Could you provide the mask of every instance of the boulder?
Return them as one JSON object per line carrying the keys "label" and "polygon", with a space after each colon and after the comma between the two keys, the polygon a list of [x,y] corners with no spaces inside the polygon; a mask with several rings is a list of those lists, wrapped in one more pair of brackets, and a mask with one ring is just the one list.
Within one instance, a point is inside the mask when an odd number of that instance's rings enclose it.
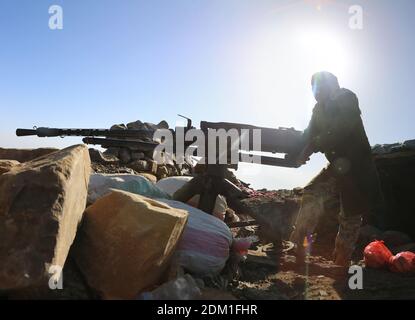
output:
{"label": "boulder", "polygon": [[157,175],[158,167],[158,163],[153,160],[148,160],[149,166],[149,172],[150,172],[155,175]]}
{"label": "boulder", "polygon": [[131,158],[133,161],[136,160],[140,160],[144,158],[145,156],[146,155],[142,152],[134,151],[135,152],[131,152]]}
{"label": "boulder", "polygon": [[167,173],[168,176],[180,176],[180,171],[173,165],[166,165]]}
{"label": "boulder", "polygon": [[144,290],[150,291],[163,282],[168,270],[171,258],[186,223],[188,215],[186,211],[172,208],[165,204],[142,196],[119,190],[114,190],[113,192],[99,199],[86,210],[84,221],[75,248],[75,258],[90,287],[94,288],[101,297],[107,299],[133,299]]}
{"label": "boulder", "polygon": [[157,124],[157,126],[160,130],[161,129],[169,129],[169,125],[165,120],[163,120],[161,121]]}
{"label": "boulder", "polygon": [[157,181],[157,177],[155,175],[148,173],[140,173],[138,174],[146,178],[150,181],[154,183],[158,182]]}
{"label": "boulder", "polygon": [[14,167],[19,164],[21,163],[15,160],[0,160],[0,175],[9,171]]}
{"label": "boulder", "polygon": [[27,149],[10,149],[0,148],[0,159],[4,159],[15,160],[21,162],[25,162],[30,161],[36,158],[58,151],[58,149],[54,148],[49,148]]}
{"label": "boulder", "polygon": [[145,129],[144,125],[140,120],[136,120],[138,121],[131,122],[127,124],[127,128],[131,130],[131,129],[136,130]]}
{"label": "boulder", "polygon": [[103,153],[104,156],[113,158],[114,160],[114,157],[117,161],[118,159],[119,148],[115,147],[110,147],[106,149]]}
{"label": "boulder", "polygon": [[115,124],[109,128],[111,129],[109,130],[125,130],[128,128],[124,125],[126,124]]}
{"label": "boulder", "polygon": [[149,171],[150,167],[149,166],[149,162],[145,160],[136,160],[127,164],[127,168],[128,167],[138,172],[147,171]]}
{"label": "boulder", "polygon": [[71,250],[68,256],[62,271],[61,286],[60,289],[57,283],[55,291],[50,289],[47,282],[44,286],[38,287],[32,287],[8,291],[6,296],[8,300],[85,300],[98,299],[98,298],[91,289],[87,286],[83,277],[72,256]]}
{"label": "boulder", "polygon": [[169,176],[169,172],[167,168],[167,166],[158,166],[156,175],[157,175],[158,178],[161,179],[165,178]]}
{"label": "boulder", "polygon": [[86,204],[88,184],[90,172],[90,160],[87,147],[83,145],[76,145],[19,165],[12,170],[0,176],[0,289],[15,289],[48,285],[50,267],[55,269],[63,267],[70,247],[73,241]]}
{"label": "boulder", "polygon": [[125,164],[130,162],[131,160],[131,153],[129,149],[125,148],[120,148],[118,154],[118,158],[119,158],[121,162]]}
{"label": "boulder", "polygon": [[116,164],[118,163],[118,159],[114,156],[109,156],[104,155],[101,151],[91,148],[89,149],[89,153],[91,161],[92,162],[103,164]]}
{"label": "boulder", "polygon": [[138,120],[137,121],[131,122],[127,124],[127,129],[132,130],[149,130],[150,132],[159,129],[168,129],[169,127],[168,123],[165,121],[164,120],[160,122],[157,124],[146,122],[143,123],[142,121]]}

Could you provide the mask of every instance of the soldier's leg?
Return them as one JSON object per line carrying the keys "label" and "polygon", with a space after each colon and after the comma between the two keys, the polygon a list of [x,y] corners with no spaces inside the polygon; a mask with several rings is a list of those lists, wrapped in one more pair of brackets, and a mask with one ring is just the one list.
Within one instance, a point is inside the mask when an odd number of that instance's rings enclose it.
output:
{"label": "soldier's leg", "polygon": [[341,185],[340,197],[341,203],[341,211],[339,217],[339,227],[335,242],[335,247],[333,255],[334,260],[337,265],[346,266],[350,265],[351,258],[355,248],[359,235],[360,228],[362,224],[362,217],[368,209],[368,203],[365,194],[354,180],[353,178],[347,178],[342,180]]}
{"label": "soldier's leg", "polygon": [[336,237],[335,243],[335,247],[333,255],[334,260],[337,265],[346,266],[350,265],[351,258],[355,248],[359,235],[360,228],[362,223],[362,215],[348,216],[341,212],[339,216],[339,228],[338,233]]}

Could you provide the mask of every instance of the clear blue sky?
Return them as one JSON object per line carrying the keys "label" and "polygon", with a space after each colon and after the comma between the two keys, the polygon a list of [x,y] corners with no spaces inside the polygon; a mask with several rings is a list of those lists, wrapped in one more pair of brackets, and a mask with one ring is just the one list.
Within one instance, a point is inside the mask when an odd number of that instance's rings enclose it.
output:
{"label": "clear blue sky", "polygon": [[[371,143],[389,143],[415,138],[415,91],[412,84],[415,74],[415,2],[411,0],[298,1],[256,0],[169,0],[162,1],[115,0],[0,0],[0,106],[1,110],[0,143],[1,147],[64,146],[80,142],[79,138],[67,139],[16,138],[13,133],[17,127],[47,126],[62,127],[108,127],[115,123],[125,123],[139,119],[156,123],[165,118],[173,127],[178,120],[177,113],[189,116],[197,123],[201,120],[241,122],[273,127],[284,126],[304,129],[310,117],[313,104],[310,88],[311,73],[321,67],[337,73],[341,85],[356,92],[360,100],[365,125]],[[308,165],[297,170],[247,165],[240,166],[239,176],[256,187],[279,188],[303,185],[325,165],[325,158],[316,154]],[[360,4],[365,12],[363,30],[351,30],[348,24],[349,16],[348,9],[351,4]],[[54,4],[62,5],[64,15],[64,30],[50,30],[48,7]]]}

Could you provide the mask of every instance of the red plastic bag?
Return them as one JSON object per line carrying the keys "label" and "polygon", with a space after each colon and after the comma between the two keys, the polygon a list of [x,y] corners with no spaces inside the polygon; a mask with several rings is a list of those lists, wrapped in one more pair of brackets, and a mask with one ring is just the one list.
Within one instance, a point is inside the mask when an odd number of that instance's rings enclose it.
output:
{"label": "red plastic bag", "polygon": [[375,241],[368,244],[364,250],[364,259],[366,267],[376,268],[380,268],[384,267],[388,265],[392,255],[391,251],[385,246],[383,241]]}
{"label": "red plastic bag", "polygon": [[396,255],[391,257],[389,261],[389,267],[392,272],[401,273],[406,273],[415,272],[415,253],[406,251],[408,252],[403,252],[399,253]]}

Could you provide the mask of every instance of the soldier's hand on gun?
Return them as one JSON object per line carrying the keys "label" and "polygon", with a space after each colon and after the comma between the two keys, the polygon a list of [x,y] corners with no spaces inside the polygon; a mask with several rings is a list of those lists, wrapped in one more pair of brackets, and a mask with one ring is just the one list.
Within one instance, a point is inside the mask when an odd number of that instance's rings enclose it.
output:
{"label": "soldier's hand on gun", "polygon": [[296,167],[300,167],[305,164],[310,160],[309,156],[308,158],[298,158],[296,162]]}
{"label": "soldier's hand on gun", "polygon": [[310,160],[310,157],[312,153],[311,146],[308,145],[300,152],[296,159],[296,163],[297,167],[299,167],[305,164],[306,164],[306,162]]}

